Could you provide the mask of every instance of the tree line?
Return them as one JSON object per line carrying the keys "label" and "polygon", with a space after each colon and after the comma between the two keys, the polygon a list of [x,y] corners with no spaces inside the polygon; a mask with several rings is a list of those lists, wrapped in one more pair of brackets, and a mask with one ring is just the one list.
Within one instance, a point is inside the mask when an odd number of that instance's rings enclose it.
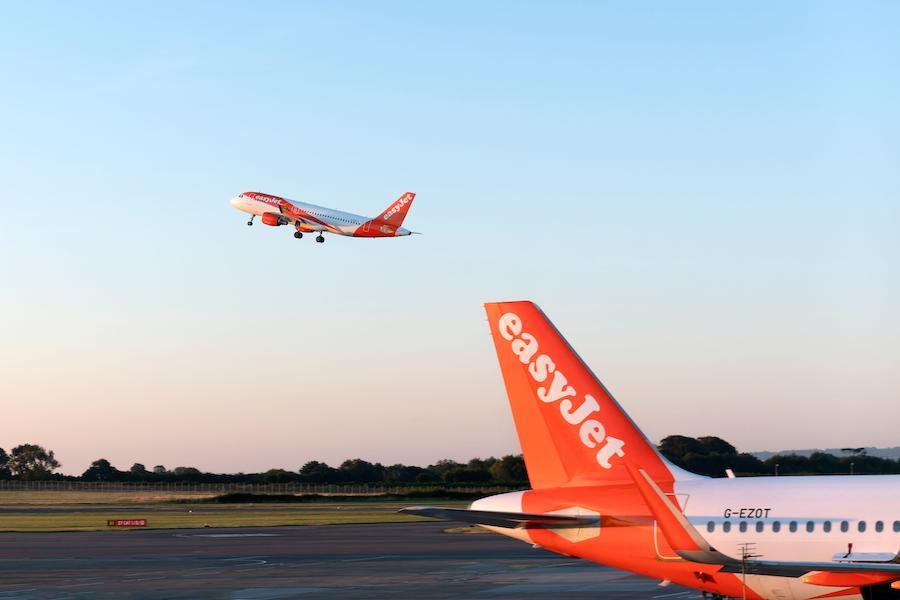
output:
{"label": "tree line", "polygon": [[[319,461],[309,461],[296,470],[274,469],[259,473],[224,474],[203,472],[196,468],[180,466],[170,469],[158,464],[150,469],[138,462],[126,470],[120,470],[104,458],[97,459],[79,476],[64,475],[56,472],[61,466],[52,451],[35,444],[15,446],[9,453],[0,448],[0,479],[31,481],[50,480],[130,482],[141,483],[165,482],[270,484],[275,483],[313,483],[348,484],[363,483],[397,485],[412,484],[469,484],[527,486],[527,475],[522,455],[470,459],[466,464],[446,459],[425,467],[397,464],[387,466],[357,458],[348,460],[335,467]],[[821,452],[806,456],[791,454],[775,455],[763,461],[751,454],[738,452],[733,445],[715,436],[693,437],[674,435],[663,438],[658,447],[661,453],[674,464],[692,472],[713,477],[723,477],[727,468],[742,476],[825,474],[900,474],[900,460],[868,456],[862,448],[847,448],[844,457]]]}
{"label": "tree line", "polygon": [[718,437],[710,436],[694,438],[674,434],[663,439],[659,446],[660,452],[676,465],[692,472],[713,477],[723,477],[726,469],[732,469],[736,475],[752,476],[771,475],[861,474],[900,474],[900,460],[869,456],[863,448],[845,448],[843,457],[823,452],[814,452],[809,457],[790,453],[774,455],[763,461],[751,454],[738,452],[734,446]]}
{"label": "tree line", "polygon": [[346,460],[335,468],[321,461],[309,461],[295,471],[283,469],[271,469],[264,472],[228,474],[203,472],[196,468],[181,466],[169,469],[160,464],[148,469],[144,464],[136,463],[126,470],[120,470],[104,458],[97,459],[79,476],[65,475],[55,472],[60,466],[53,453],[36,444],[27,444],[13,448],[9,455],[0,447],[0,479],[31,481],[51,480],[128,482],[143,483],[165,482],[270,484],[275,483],[327,483],[340,484],[371,483],[397,485],[408,484],[471,484],[523,485],[528,481],[522,455],[510,455],[499,458],[474,458],[465,463],[444,459],[426,467],[397,464],[387,466],[357,458]]}

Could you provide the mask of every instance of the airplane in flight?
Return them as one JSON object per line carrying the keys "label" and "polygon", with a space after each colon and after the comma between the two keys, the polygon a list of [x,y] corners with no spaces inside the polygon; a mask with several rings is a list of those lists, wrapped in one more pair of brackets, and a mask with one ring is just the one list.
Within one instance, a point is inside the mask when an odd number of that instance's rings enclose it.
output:
{"label": "airplane in flight", "polygon": [[323,233],[330,233],[344,236],[369,238],[407,236],[415,232],[409,231],[401,226],[415,197],[415,193],[409,192],[404,194],[377,216],[373,218],[335,210],[281,197],[255,192],[245,192],[231,199],[230,203],[235,208],[252,215],[246,225],[251,226],[255,217],[260,216],[263,223],[270,226],[294,225],[294,238],[301,239],[304,233],[317,232],[316,242],[323,243],[325,239]]}
{"label": "airplane in flight", "polygon": [[488,320],[532,489],[490,496],[473,502],[468,509],[419,506],[406,508],[401,512],[470,523],[560,554],[584,559],[702,591],[704,597],[779,600],[805,600],[829,598],[873,600],[900,598],[900,475],[741,477],[711,478],[690,473],[665,460],[538,307],[529,301],[486,303]]}

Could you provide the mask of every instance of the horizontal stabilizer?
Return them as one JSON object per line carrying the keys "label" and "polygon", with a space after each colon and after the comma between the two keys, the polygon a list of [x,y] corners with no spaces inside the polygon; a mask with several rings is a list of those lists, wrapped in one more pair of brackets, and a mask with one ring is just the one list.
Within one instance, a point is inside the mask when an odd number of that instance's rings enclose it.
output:
{"label": "horizontal stabilizer", "polygon": [[576,528],[599,525],[599,517],[593,516],[543,515],[512,512],[486,511],[437,507],[416,506],[400,509],[400,513],[416,515],[475,524],[509,528],[528,528],[534,526],[561,528],[571,527]]}

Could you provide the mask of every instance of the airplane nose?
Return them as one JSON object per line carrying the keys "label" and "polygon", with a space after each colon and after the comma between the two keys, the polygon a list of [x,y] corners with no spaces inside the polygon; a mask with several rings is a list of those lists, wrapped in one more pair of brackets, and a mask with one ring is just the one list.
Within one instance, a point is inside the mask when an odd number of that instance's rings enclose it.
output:
{"label": "airplane nose", "polygon": [[235,208],[240,208],[241,201],[241,197],[233,197],[230,201],[231,206]]}

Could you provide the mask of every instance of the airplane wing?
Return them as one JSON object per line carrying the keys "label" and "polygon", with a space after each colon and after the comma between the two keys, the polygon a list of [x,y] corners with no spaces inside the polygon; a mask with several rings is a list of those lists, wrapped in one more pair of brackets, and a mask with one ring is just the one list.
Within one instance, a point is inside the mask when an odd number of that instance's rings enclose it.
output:
{"label": "airplane wing", "polygon": [[[643,469],[639,469],[629,464],[627,468],[672,549],[685,560],[696,563],[722,566],[721,570],[725,572],[792,577],[801,577],[812,572],[835,573],[884,574],[887,580],[893,579],[892,574],[900,579],[900,553],[892,553],[858,556],[857,560],[845,560],[829,562],[807,562],[773,561],[734,558],[718,551],[709,544]],[[848,555],[848,559],[854,559],[853,555]]]}
{"label": "airplane wing", "polygon": [[400,509],[402,513],[482,525],[511,528],[527,528],[535,526],[540,526],[557,528],[595,526],[599,526],[599,517],[590,516],[545,515],[511,512],[489,511],[436,507],[417,506]]}

